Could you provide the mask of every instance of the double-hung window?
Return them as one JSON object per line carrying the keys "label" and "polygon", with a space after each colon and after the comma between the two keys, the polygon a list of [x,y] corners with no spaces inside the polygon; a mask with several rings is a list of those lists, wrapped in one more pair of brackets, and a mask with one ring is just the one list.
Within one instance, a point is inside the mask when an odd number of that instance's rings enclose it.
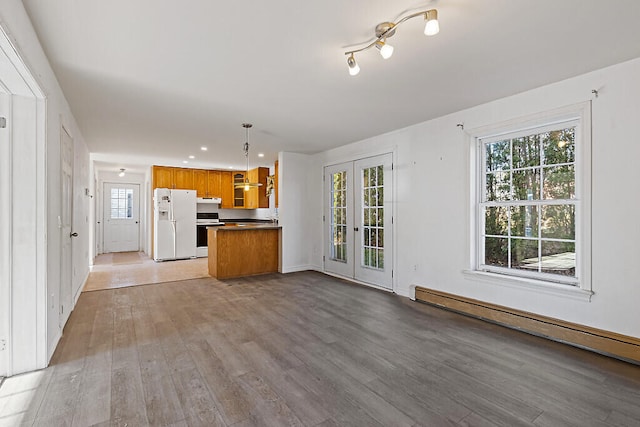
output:
{"label": "double-hung window", "polygon": [[475,226],[476,270],[520,278],[590,289],[588,270],[589,237],[587,231],[589,218],[588,187],[589,140],[588,105],[569,111],[545,115],[529,121],[513,122],[502,128],[493,129],[490,134],[475,138],[478,167],[475,181],[477,194]]}

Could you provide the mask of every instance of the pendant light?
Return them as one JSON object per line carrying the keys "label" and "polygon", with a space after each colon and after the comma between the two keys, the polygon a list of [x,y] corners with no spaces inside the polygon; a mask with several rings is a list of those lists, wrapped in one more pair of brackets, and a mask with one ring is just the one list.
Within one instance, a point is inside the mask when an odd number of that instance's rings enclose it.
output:
{"label": "pendant light", "polygon": [[246,141],[243,147],[246,160],[246,165],[247,163],[245,177],[243,182],[236,182],[234,185],[235,188],[244,188],[244,191],[248,191],[252,188],[256,188],[262,186],[262,183],[257,182],[255,183],[250,182],[248,177],[249,169],[249,137],[248,132],[249,134],[249,128],[253,127],[251,123],[243,123],[241,127],[244,127],[246,131]]}

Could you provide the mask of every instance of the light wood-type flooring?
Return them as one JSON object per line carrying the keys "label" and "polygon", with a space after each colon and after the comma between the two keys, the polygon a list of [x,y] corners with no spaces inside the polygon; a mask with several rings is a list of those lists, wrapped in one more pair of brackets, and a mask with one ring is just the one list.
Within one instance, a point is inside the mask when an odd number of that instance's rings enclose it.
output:
{"label": "light wood-type flooring", "polygon": [[108,253],[97,256],[95,260],[83,289],[83,292],[132,286],[205,277],[209,276],[207,258],[202,258],[160,262],[155,262],[142,252],[125,252],[121,253]]}
{"label": "light wood-type flooring", "polygon": [[640,367],[473,319],[390,294],[352,284],[312,271],[284,275],[276,274],[222,282],[209,278],[82,293],[48,369],[7,379],[0,389],[0,425],[79,426],[321,426],[640,426]]}

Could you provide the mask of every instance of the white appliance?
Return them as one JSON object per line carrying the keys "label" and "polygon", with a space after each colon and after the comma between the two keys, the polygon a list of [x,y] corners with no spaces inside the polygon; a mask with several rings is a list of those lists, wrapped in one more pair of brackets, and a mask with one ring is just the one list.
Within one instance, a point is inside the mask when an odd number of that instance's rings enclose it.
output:
{"label": "white appliance", "polygon": [[154,261],[161,261],[192,258],[196,258],[196,190],[176,190],[164,188],[155,188],[154,193]]}
{"label": "white appliance", "polygon": [[208,233],[207,228],[211,226],[221,226],[225,224],[219,220],[219,214],[216,212],[198,212],[196,221],[197,235],[197,246],[196,251],[197,257],[208,257]]}

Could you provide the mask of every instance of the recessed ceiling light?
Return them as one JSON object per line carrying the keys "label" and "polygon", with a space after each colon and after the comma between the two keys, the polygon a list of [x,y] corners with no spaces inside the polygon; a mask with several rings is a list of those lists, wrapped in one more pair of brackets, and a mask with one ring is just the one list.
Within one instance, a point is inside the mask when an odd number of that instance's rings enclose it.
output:
{"label": "recessed ceiling light", "polygon": [[201,149],[203,151],[207,151],[207,147],[206,146],[202,146]]}
{"label": "recessed ceiling light", "polygon": [[187,160],[183,160],[183,164],[188,164],[189,162]]}
{"label": "recessed ceiling light", "polygon": [[192,155],[187,156],[190,158],[188,159],[195,159],[195,157],[196,156]]}
{"label": "recessed ceiling light", "polygon": [[233,166],[230,166],[227,168],[232,169],[233,169]]}
{"label": "recessed ceiling light", "polygon": [[258,157],[264,157],[264,153],[260,153],[259,152]]}

